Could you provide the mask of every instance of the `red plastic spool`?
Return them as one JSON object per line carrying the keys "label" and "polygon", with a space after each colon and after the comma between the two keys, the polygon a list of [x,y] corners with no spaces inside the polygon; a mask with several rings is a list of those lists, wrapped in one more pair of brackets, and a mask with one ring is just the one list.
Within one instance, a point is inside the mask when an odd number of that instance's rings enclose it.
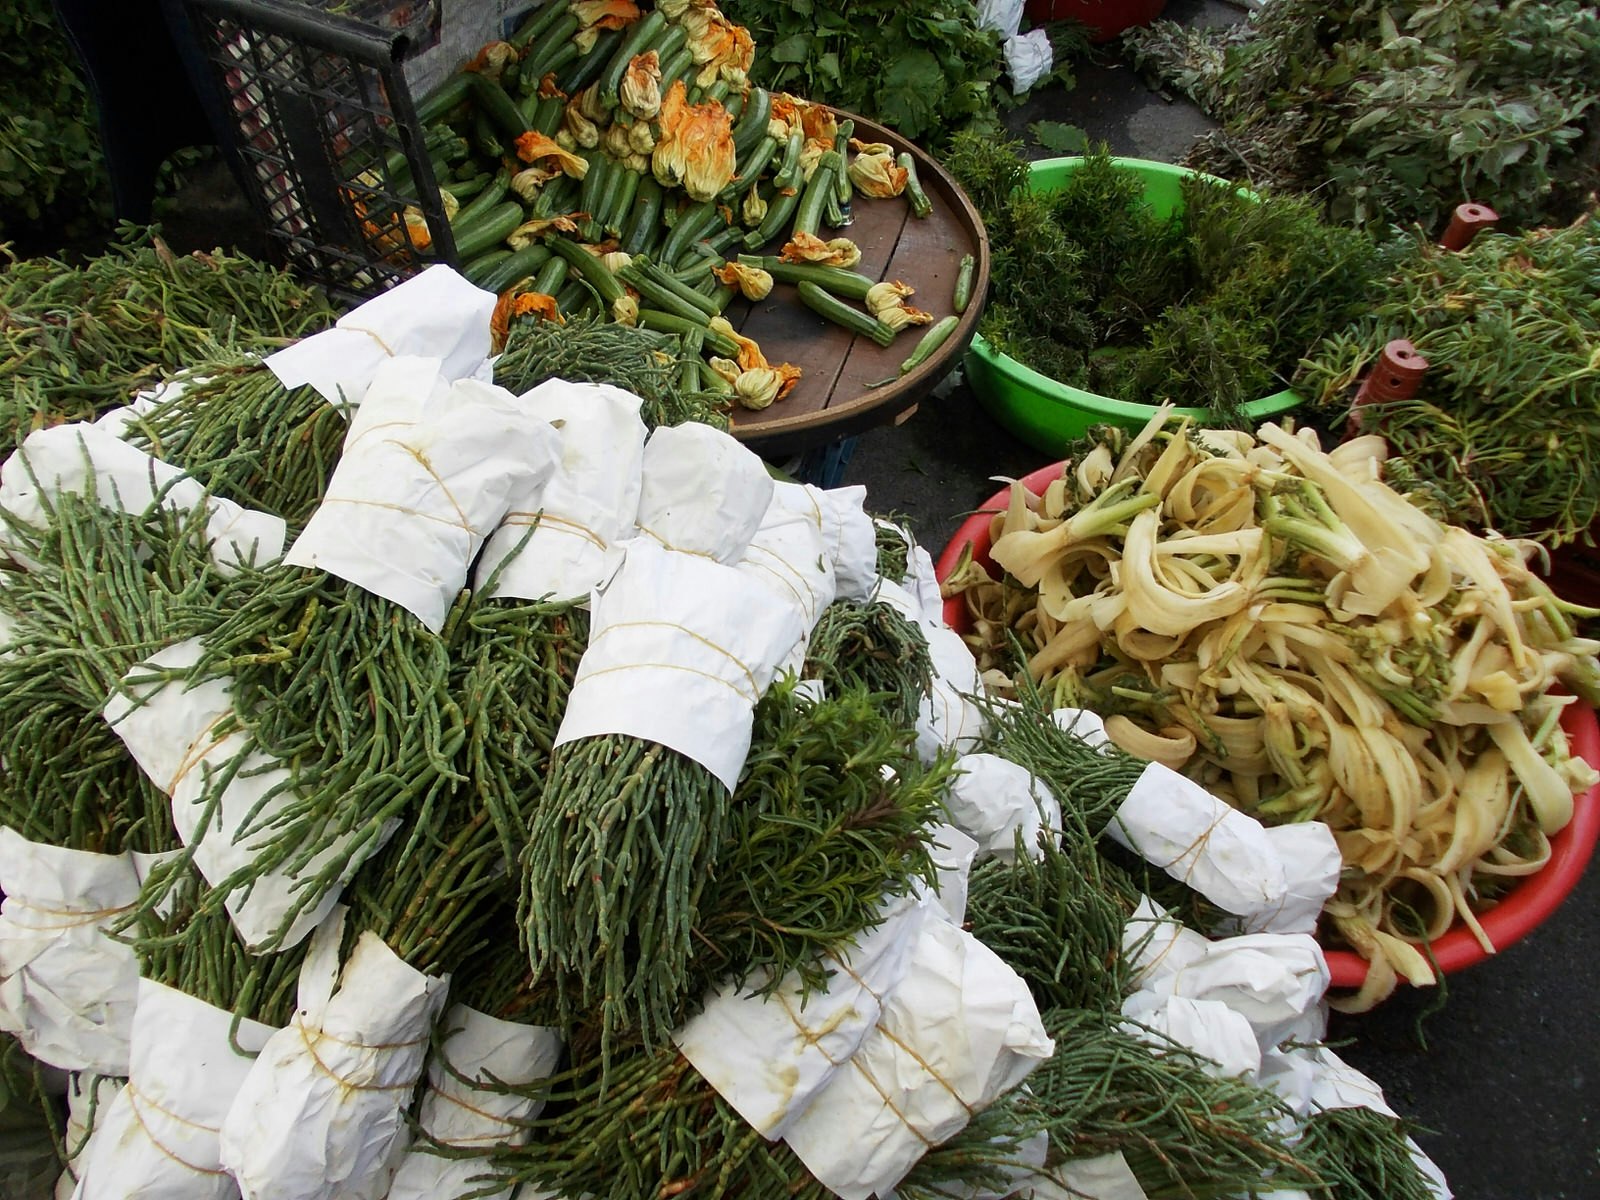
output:
{"label": "red plastic spool", "polygon": [[1463,250],[1479,232],[1495,227],[1499,220],[1498,214],[1492,209],[1484,205],[1469,202],[1456,206],[1446,231],[1441,239],[1441,244],[1446,250],[1457,251]]}
{"label": "red plastic spool", "polygon": [[1154,21],[1166,7],[1166,0],[1027,0],[1023,14],[1033,23],[1058,20],[1072,20],[1089,27],[1091,41],[1097,43],[1109,41],[1130,28]]}
{"label": "red plastic spool", "polygon": [[1354,406],[1359,407],[1364,405],[1412,398],[1419,388],[1429,365],[1428,361],[1419,354],[1412,343],[1405,339],[1396,339],[1387,343],[1380,355],[1379,362],[1368,372],[1354,400]]}
{"label": "red plastic spool", "polygon": [[[1600,840],[1600,788],[1599,784],[1575,798],[1573,818],[1567,826],[1550,838],[1551,858],[1539,872],[1526,877],[1493,908],[1479,916],[1480,925],[1498,952],[1521,940],[1551,916],[1576,885]],[[993,496],[962,524],[936,560],[936,575],[942,582],[953,571],[964,549],[970,546],[973,558],[986,567],[993,567],[989,555],[991,522],[1009,503],[1008,488]],[[1467,927],[1458,923],[1431,946],[1442,973],[1452,974],[1490,958]],[[1600,723],[1592,706],[1579,702],[1565,708],[1561,722],[1574,750],[1600,770]],[[1367,962],[1353,952],[1336,950],[1326,953],[1333,988],[1359,988],[1366,978]],[[1020,481],[1037,495],[1062,474],[1065,464],[1058,462],[1034,471]],[[942,613],[947,624],[961,633],[970,625],[962,598],[946,599]]]}

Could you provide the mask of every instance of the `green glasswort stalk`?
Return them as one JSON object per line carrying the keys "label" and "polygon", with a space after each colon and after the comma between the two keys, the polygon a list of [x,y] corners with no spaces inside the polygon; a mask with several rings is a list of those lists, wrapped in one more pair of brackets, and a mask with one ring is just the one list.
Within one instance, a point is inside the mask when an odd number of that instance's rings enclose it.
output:
{"label": "green glasswort stalk", "polygon": [[1330,1200],[1431,1200],[1437,1193],[1418,1166],[1407,1144],[1408,1124],[1371,1109],[1358,1107],[1323,1110],[1312,1115],[1303,1125],[1296,1153],[1313,1165],[1324,1180]]}
{"label": "green glasswort stalk", "polygon": [[1029,1077],[1027,1089],[1017,1099],[1050,1136],[1050,1164],[1121,1152],[1150,1200],[1212,1200],[1294,1187],[1315,1191],[1320,1180],[1315,1168],[1285,1142],[1290,1112],[1272,1091],[1237,1078],[1217,1078],[1204,1059],[1152,1032],[1148,1042],[1126,1029],[1116,1008],[1107,1011],[1056,1009],[1045,1014],[1045,1025],[1056,1044],[1055,1054]]}
{"label": "green glasswort stalk", "polygon": [[131,422],[125,439],[154,456],[186,471],[213,493],[258,510],[282,517],[290,526],[302,527],[319,505],[340,455],[349,424],[343,411],[307,385],[287,390],[259,360],[237,354],[199,365],[179,378],[190,380],[181,393]]}
{"label": "green glasswort stalk", "polygon": [[[230,681],[236,717],[257,750],[289,768],[286,779],[264,796],[237,836],[261,848],[252,861],[216,883],[201,905],[208,912],[271,868],[301,876],[299,896],[277,931],[280,938],[297,916],[339,884],[354,856],[372,853],[390,820],[404,817],[403,843],[431,825],[444,798],[462,779],[456,760],[465,738],[464,717],[451,691],[447,642],[461,613],[460,601],[440,636],[387,600],[318,571],[277,567],[239,571],[223,594],[228,614],[207,636],[202,660],[180,676],[185,682],[221,677]],[[237,766],[208,774],[198,802],[215,803]],[[307,871],[315,856],[342,843],[341,851],[313,873]],[[259,813],[273,801],[284,804],[266,828]]]}
{"label": "green glasswort stalk", "polygon": [[104,853],[169,850],[178,845],[167,797],[147,779],[100,713],[130,668],[168,643],[209,631],[227,610],[219,595],[223,585],[208,557],[204,510],[176,514],[158,507],[134,515],[101,507],[93,498],[63,495],[54,500],[44,530],[9,521],[6,536],[34,565],[30,570],[5,570],[0,609],[13,623],[11,652],[0,656],[0,820],[34,841]]}

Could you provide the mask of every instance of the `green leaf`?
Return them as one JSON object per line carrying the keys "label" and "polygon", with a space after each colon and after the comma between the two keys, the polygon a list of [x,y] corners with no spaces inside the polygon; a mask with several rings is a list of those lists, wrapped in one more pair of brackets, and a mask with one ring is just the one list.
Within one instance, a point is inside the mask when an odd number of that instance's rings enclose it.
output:
{"label": "green leaf", "polygon": [[1088,134],[1078,126],[1047,120],[1032,123],[1028,126],[1029,132],[1042,147],[1057,154],[1066,155],[1077,155],[1083,153],[1088,145]]}
{"label": "green leaf", "polygon": [[802,63],[809,57],[812,41],[808,35],[797,33],[783,39],[772,48],[771,55],[773,61],[780,63]]}

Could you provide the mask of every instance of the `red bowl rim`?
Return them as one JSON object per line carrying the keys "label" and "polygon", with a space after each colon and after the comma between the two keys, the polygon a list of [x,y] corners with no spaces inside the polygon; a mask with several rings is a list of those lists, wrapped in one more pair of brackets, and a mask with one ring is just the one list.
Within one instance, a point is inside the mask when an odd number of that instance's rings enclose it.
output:
{"label": "red bowl rim", "polygon": [[[1500,952],[1526,936],[1549,917],[1575,887],[1600,840],[1600,787],[1600,783],[1575,798],[1572,821],[1550,838],[1551,852],[1548,864],[1516,885],[1499,903],[1479,916],[1479,921],[1491,944]],[[1005,511],[1009,501],[1009,486],[994,495],[964,521],[936,560],[936,574],[941,583],[950,575],[967,545],[986,567],[991,524],[994,514]],[[1442,973],[1450,974],[1490,958],[1469,928],[1459,922],[1430,946]],[[1561,723],[1575,751],[1600,770],[1600,725],[1593,707],[1581,700],[1564,708]],[[1365,981],[1368,963],[1351,951],[1333,950],[1326,953],[1333,988],[1358,988]],[[1061,475],[1065,464],[1058,462],[1033,471],[1019,480],[1036,495]],[[960,633],[967,627],[967,612],[960,596],[944,601],[944,621]]]}

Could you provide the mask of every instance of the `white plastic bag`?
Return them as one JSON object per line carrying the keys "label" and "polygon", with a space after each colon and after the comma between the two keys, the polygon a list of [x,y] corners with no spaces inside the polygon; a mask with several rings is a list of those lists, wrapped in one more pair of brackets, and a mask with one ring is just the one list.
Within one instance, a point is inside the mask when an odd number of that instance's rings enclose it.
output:
{"label": "white plastic bag", "polygon": [[649,538],[630,541],[621,568],[592,602],[591,640],[581,659],[555,744],[614,733],[661,743],[702,764],[732,791],[749,750],[755,704],[768,687],[780,662],[802,634],[798,608],[773,604],[766,588],[735,569],[705,557],[664,549]]}
{"label": "white plastic bag", "polygon": [[1053,49],[1046,30],[1034,29],[1027,33],[1006,38],[1001,46],[1008,73],[1011,77],[1013,95],[1023,95],[1037,84],[1053,67]]}
{"label": "white plastic bag", "polygon": [[385,1196],[408,1139],[406,1112],[426,1054],[431,1029],[444,1005],[449,981],[424,975],[403,963],[378,936],[363,932],[342,969],[337,961],[343,919],[338,913],[319,929],[301,971],[299,1006],[289,1026],[268,1038],[221,1124],[221,1160],[236,1177],[245,1200],[374,1200]]}
{"label": "white plastic bag", "polygon": [[[429,1063],[426,1088],[419,1107],[418,1120],[423,1134],[444,1145],[485,1151],[498,1146],[524,1145],[530,1136],[524,1124],[539,1113],[543,1102],[491,1086],[474,1086],[474,1081],[519,1086],[550,1076],[559,1061],[564,1044],[559,1029],[506,1022],[459,1004],[447,1011],[441,1062],[438,1055]],[[430,1152],[423,1141],[405,1153],[386,1200],[434,1200],[471,1194],[482,1188],[486,1165],[481,1159],[446,1158]],[[494,1200],[511,1196],[509,1189],[493,1194]]]}
{"label": "white plastic bag", "polygon": [[27,1053],[59,1069],[126,1076],[139,973],[133,948],[106,935],[106,927],[136,901],[141,884],[131,857],[125,854],[104,855],[30,842],[10,828],[0,828],[0,1015],[0,1028],[15,1035]]}
{"label": "white plastic bag", "polygon": [[485,544],[475,574],[475,586],[485,590],[498,569],[493,595],[538,600],[574,601],[586,599],[593,589],[606,583],[622,559],[621,543],[636,534],[646,428],[639,414],[641,398],[615,386],[548,380],[519,398],[529,414],[547,421],[559,434],[559,464],[542,486],[511,498],[511,509]]}
{"label": "white plastic bag", "polygon": [[646,442],[642,469],[638,527],[669,549],[707,556],[727,565],[739,561],[766,513],[776,484],[757,455],[728,434],[696,421],[653,430]]}
{"label": "white plastic bag", "polygon": [[376,372],[364,403],[355,415],[324,498],[285,558],[286,563],[323,570],[403,606],[434,632],[439,632],[483,543],[511,509],[513,497],[535,493],[559,462],[559,438],[552,426],[529,413],[507,390],[471,379],[447,383],[437,359],[388,359]]}
{"label": "white plastic bag", "polygon": [[952,923],[928,900],[934,914],[921,927],[905,975],[884,999],[877,1024],[845,1066],[834,1074],[786,1132],[785,1141],[818,1180],[845,1200],[863,1200],[890,1192],[926,1151],[962,1130],[973,1115],[1023,1079],[1054,1052],[1026,983],[988,947]]}
{"label": "white plastic bag", "polygon": [[1019,30],[1024,8],[1024,0],[976,0],[977,17],[976,22],[978,28],[997,31],[1002,41],[1016,36]]}
{"label": "white plastic bag", "polygon": [[[171,797],[174,827],[186,847],[193,846],[193,864],[213,887],[254,860],[275,816],[296,803],[292,790],[282,788],[291,772],[255,748],[254,740],[241,729],[217,733],[234,711],[228,681],[217,677],[190,687],[155,677],[163,670],[187,670],[200,660],[204,649],[196,638],[167,647],[127,673],[124,691],[112,696],[103,713],[151,781]],[[301,942],[333,907],[343,886],[363,862],[384,845],[398,823],[391,820],[380,835],[366,843],[358,855],[348,851],[360,833],[343,834],[296,873],[278,867],[264,872],[245,890],[235,890],[223,899],[232,923],[247,947],[255,951],[282,935],[275,948],[284,949]],[[336,883],[312,904],[303,904],[301,881],[316,877],[329,863],[348,859]],[[212,775],[228,771],[236,761],[240,764],[222,788],[206,826],[201,824],[213,799]]]}
{"label": "white plastic bag", "polygon": [[1232,914],[1248,915],[1281,907],[1288,893],[1285,867],[1261,823],[1223,803],[1199,785],[1159,763],[1148,764],[1105,829],[1105,834]]}
{"label": "white plastic bag", "polygon": [[958,759],[945,803],[952,822],[979,842],[979,853],[1014,862],[1019,833],[1026,854],[1037,860],[1045,854],[1040,835],[1045,831],[1059,831],[1061,824],[1061,806],[1046,784],[1021,765],[991,753],[967,754]]}
{"label": "white plastic bag", "polygon": [[233,1200],[240,1192],[220,1161],[219,1128],[254,1061],[250,1055],[261,1049],[273,1032],[269,1026],[243,1019],[233,1035],[234,1015],[151,980],[140,979],[133,1031],[133,1055],[129,1081],[103,1114],[82,1155],[75,1200]]}
{"label": "white plastic bag", "polygon": [[379,368],[396,356],[439,358],[444,377],[453,380],[481,375],[491,350],[490,320],[498,297],[474,286],[446,265],[436,265],[340,317],[333,328],[306,338],[266,358],[266,364],[287,388],[310,384],[331,404],[360,406]]}
{"label": "white plastic bag", "polygon": [[883,999],[904,976],[923,925],[931,918],[930,906],[906,896],[889,903],[881,923],[861,935],[856,946],[830,963],[832,973],[825,991],[804,999],[798,975],[788,978],[769,995],[759,996],[724,985],[709,996],[702,1010],[672,1035],[679,1050],[690,1063],[751,1126],[771,1141],[784,1136],[842,1065],[849,1060],[876,1024]]}
{"label": "white plastic bag", "polygon": [[[0,509],[38,529],[50,525],[50,498],[63,494],[92,495],[102,507],[141,514],[159,499],[163,507],[174,512],[189,512],[204,504],[211,559],[224,571],[244,563],[267,563],[281,556],[287,528],[281,518],[241,507],[227,499],[207,494],[203,486],[174,466],[154,458],[92,424],[65,424],[34,431],[0,468]],[[0,523],[0,551],[8,550],[27,566],[25,556],[5,542],[4,525]]]}

